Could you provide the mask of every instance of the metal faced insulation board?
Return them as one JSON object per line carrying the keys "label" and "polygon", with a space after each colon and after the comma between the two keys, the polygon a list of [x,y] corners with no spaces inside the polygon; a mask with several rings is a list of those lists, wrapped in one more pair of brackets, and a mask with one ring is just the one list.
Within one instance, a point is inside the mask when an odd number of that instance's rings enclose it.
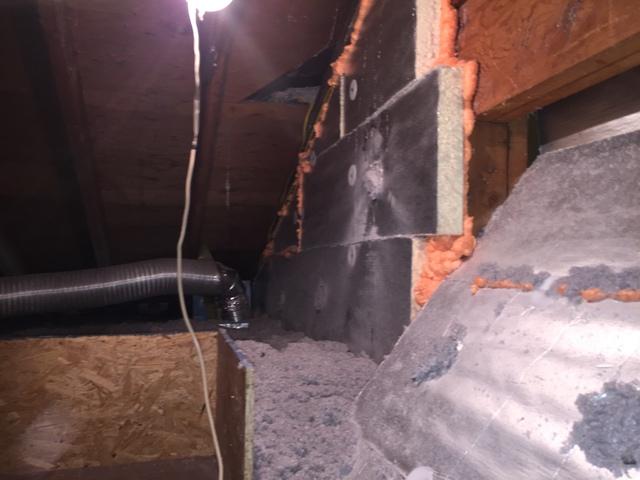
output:
{"label": "metal faced insulation board", "polygon": [[[372,8],[367,17],[351,61],[354,74],[345,78],[347,94],[346,107],[346,131],[349,132],[361,125],[399,91],[416,78],[416,0],[381,0]],[[358,90],[354,98],[354,88]],[[357,87],[352,86],[355,80]]]}
{"label": "metal faced insulation board", "polygon": [[[535,479],[593,479],[640,478],[638,434],[640,411],[639,302],[609,299],[594,302],[573,289],[636,290],[640,287],[640,189],[640,131],[589,144],[542,154],[527,171],[503,206],[494,214],[470,261],[443,283],[398,342],[359,397],[355,416],[363,436],[357,465],[366,462],[367,468],[347,476],[348,480],[368,480],[370,471],[396,470],[387,478],[401,478],[418,465],[431,468],[434,478],[488,480]],[[479,275],[486,275],[487,267],[504,279],[521,283],[532,271],[548,279],[527,292],[510,289],[484,289],[473,295],[470,287]],[[558,290],[559,281],[568,287]]]}
{"label": "metal faced insulation board", "polygon": [[347,135],[318,157],[313,172],[305,177],[303,248],[345,244],[388,237],[433,234],[459,234],[462,230],[463,202],[463,136],[460,73],[457,69],[443,68],[413,82],[397,94],[367,122]]}
{"label": "metal faced insulation board", "polygon": [[344,341],[355,351],[366,353],[378,362],[389,352],[409,321],[411,306],[411,266],[412,240],[399,238],[347,246],[313,249],[290,258],[274,257],[270,263],[266,296],[266,309],[269,316],[282,319],[287,328],[304,331],[311,338]]}

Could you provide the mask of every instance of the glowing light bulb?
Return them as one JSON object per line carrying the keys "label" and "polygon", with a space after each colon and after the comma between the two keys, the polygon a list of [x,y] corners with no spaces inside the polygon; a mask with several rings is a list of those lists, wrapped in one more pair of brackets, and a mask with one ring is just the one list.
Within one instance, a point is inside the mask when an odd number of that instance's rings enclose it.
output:
{"label": "glowing light bulb", "polygon": [[213,12],[221,10],[225,8],[231,4],[233,0],[186,0],[191,6],[196,8],[200,15],[202,15],[207,12]]}

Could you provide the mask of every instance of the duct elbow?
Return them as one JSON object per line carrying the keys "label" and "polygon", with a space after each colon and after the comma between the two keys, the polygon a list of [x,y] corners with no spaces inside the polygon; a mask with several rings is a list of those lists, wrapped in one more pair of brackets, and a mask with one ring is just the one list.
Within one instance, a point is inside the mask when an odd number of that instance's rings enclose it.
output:
{"label": "duct elbow", "polygon": [[217,300],[220,322],[220,326],[224,328],[240,329],[248,327],[248,321],[250,308],[246,293],[241,280],[237,272],[219,263],[218,264],[222,286],[222,293]]}

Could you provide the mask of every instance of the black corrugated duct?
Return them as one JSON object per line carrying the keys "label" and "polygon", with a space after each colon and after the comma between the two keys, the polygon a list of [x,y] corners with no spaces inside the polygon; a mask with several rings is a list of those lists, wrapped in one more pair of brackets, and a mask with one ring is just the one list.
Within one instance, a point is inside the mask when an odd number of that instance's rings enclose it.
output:
{"label": "black corrugated duct", "polygon": [[[40,313],[100,307],[158,296],[174,294],[177,290],[176,259],[158,259],[102,268],[65,272],[6,277],[0,278],[0,318]],[[241,281],[237,272],[212,260],[183,260],[183,281],[185,293],[217,297],[222,311],[222,322],[231,326],[246,323],[249,308]]]}

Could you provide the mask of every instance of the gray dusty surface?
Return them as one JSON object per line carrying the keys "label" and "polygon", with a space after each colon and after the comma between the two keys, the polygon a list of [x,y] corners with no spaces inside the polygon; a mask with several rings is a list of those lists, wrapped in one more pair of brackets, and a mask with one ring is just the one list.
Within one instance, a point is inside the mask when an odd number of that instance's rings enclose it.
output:
{"label": "gray dusty surface", "polygon": [[[638,413],[640,370],[640,303],[625,303],[608,299],[594,304],[575,300],[581,288],[598,287],[607,292],[637,287],[640,256],[640,132],[588,145],[541,155],[525,174],[503,206],[494,214],[471,260],[444,282],[375,373],[357,401],[356,420],[362,433],[355,467],[348,480],[397,480],[418,466],[431,467],[437,480],[521,480],[536,479],[577,480],[640,479]],[[484,274],[490,278],[532,282],[536,288],[530,292],[484,288],[474,295],[470,290],[476,276]],[[568,297],[559,297],[550,293],[558,279],[567,284]]]}
{"label": "gray dusty surface", "polygon": [[234,333],[239,347],[255,366],[255,435],[254,446],[255,480],[303,479],[332,480],[346,477],[352,470],[357,444],[356,426],[352,419],[355,398],[373,374],[377,364],[367,358],[350,353],[344,344],[326,341],[313,341],[300,334],[282,331],[275,322],[262,319],[254,322],[249,332]]}
{"label": "gray dusty surface", "polygon": [[[564,285],[566,289],[565,296],[576,302],[581,301],[581,291],[589,289],[596,288],[607,294],[614,294],[619,291],[627,289],[640,290],[640,268],[636,267],[628,268],[617,272],[605,265],[598,265],[596,266],[572,267],[568,275],[559,279],[555,282],[555,287]],[[555,293],[557,289],[553,288],[550,293]]]}
{"label": "gray dusty surface", "polygon": [[604,385],[602,391],[579,395],[576,404],[583,416],[582,420],[574,424],[571,436],[571,443],[568,448],[577,445],[584,451],[587,458],[592,464],[608,469],[617,477],[627,475],[631,469],[636,468],[640,462],[640,390],[637,385],[610,382]]}

